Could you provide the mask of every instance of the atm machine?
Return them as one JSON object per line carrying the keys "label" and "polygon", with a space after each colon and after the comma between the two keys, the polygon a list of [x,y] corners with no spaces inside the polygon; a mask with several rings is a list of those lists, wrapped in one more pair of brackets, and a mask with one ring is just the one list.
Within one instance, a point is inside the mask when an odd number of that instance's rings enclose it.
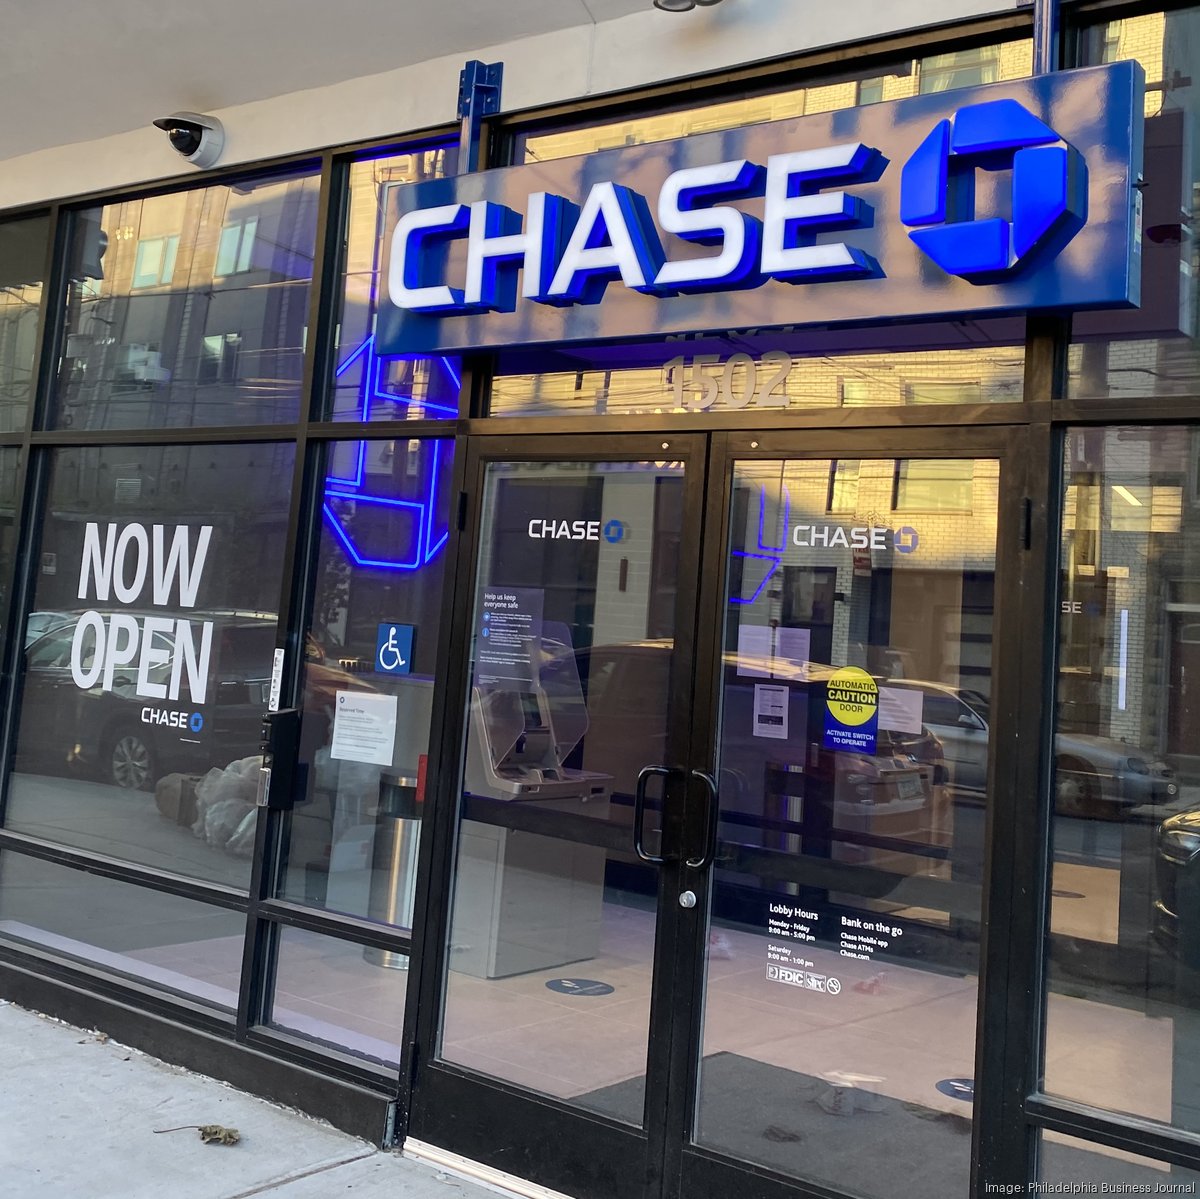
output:
{"label": "atm machine", "polygon": [[[534,806],[542,812],[570,814],[598,821],[608,820],[612,775],[567,768],[564,764],[587,730],[588,719],[573,655],[569,649],[522,689],[495,686],[473,687],[464,786],[464,817],[460,831],[451,968],[480,978],[497,978],[558,967],[594,957],[599,947],[606,853],[603,848],[521,829],[520,809]],[[473,803],[478,815],[486,809],[488,820],[470,819]]]}

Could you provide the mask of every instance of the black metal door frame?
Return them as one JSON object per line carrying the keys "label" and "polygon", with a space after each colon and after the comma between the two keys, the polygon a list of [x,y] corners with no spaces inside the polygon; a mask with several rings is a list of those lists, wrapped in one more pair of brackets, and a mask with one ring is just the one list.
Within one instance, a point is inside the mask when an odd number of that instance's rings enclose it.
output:
{"label": "black metal door frame", "polygon": [[[1012,943],[1015,901],[1022,896],[1021,921],[1036,904],[1036,873],[1029,859],[1036,842],[1035,804],[1017,802],[1019,794],[1033,795],[1039,775],[1038,754],[1009,752],[1018,744],[1037,743],[1042,717],[1034,698],[1044,690],[1040,639],[1019,634],[1042,623],[1039,564],[1045,546],[1045,502],[1030,499],[1030,486],[1040,491],[1038,457],[1050,454],[1049,430],[1018,426],[807,430],[715,434],[711,451],[697,656],[698,670],[692,754],[712,768],[716,749],[725,575],[731,544],[730,512],[734,461],[786,458],[992,458],[1000,462],[993,645],[993,711],[984,848],[971,1195],[983,1195],[985,1182],[1026,1182],[1030,1147],[1020,1101],[1030,1086],[1027,1026],[1033,1015],[1020,1000],[1031,988],[1009,982],[1013,959],[1023,959]],[[836,1199],[841,1193],[748,1164],[691,1143],[700,1057],[704,961],[712,869],[711,862],[701,871],[685,871],[685,886],[697,894],[696,907],[682,911],[673,976],[679,987],[672,1053],[672,1087],[666,1098],[669,1152],[665,1175],[665,1199],[726,1199],[731,1193],[762,1199]],[[1015,986],[1019,1002],[1011,1003],[1010,986]]]}
{"label": "black metal door frame", "polygon": [[[471,437],[461,444],[464,462],[460,528],[447,660],[445,716],[437,759],[442,765],[432,793],[434,815],[423,848],[422,868],[428,881],[415,1028],[408,1078],[412,1088],[407,1133],[498,1169],[584,1199],[637,1196],[655,1199],[661,1194],[665,1128],[663,1121],[647,1118],[643,1130],[573,1108],[505,1082],[480,1076],[436,1057],[448,930],[466,706],[475,584],[482,531],[483,480],[487,465],[496,462],[682,461],[685,466],[684,518],[679,554],[682,575],[694,570],[701,548],[707,443],[705,434],[684,434],[503,436]],[[664,803],[664,847],[681,847],[685,836],[681,777],[689,755],[692,666],[698,597],[694,588],[680,587],[676,594],[676,664],[671,680],[670,711],[681,714],[669,725],[667,763],[678,771]],[[666,1094],[670,1069],[667,1024],[672,1017],[670,965],[678,956],[667,902],[677,902],[680,862],[672,860],[660,867],[646,1095]]]}
{"label": "black metal door frame", "polygon": [[[733,462],[753,458],[978,457],[1001,461],[996,558],[993,676],[995,702],[983,881],[972,1194],[982,1194],[983,1180],[1024,1176],[1029,1136],[1020,1109],[1028,1084],[1019,1049],[1026,1041],[1024,1014],[1009,1009],[1010,934],[1019,872],[1017,846],[1031,831],[1028,806],[1017,804],[1018,786],[1028,787],[1037,763],[1001,749],[1036,731],[1040,713],[1021,696],[1042,691],[1039,649],[1017,633],[1042,611],[1037,588],[1024,585],[1045,528],[1035,529],[1029,487],[1040,483],[1037,455],[1049,450],[1048,431],[1024,425],[696,433],[475,435],[460,442],[462,468],[456,584],[448,627],[447,688],[431,827],[422,850],[426,900],[413,1040],[405,1083],[411,1092],[408,1135],[579,1198],[724,1199],[732,1192],[770,1199],[829,1198],[833,1193],[691,1144],[698,1066],[711,867],[691,869],[681,860],[705,843],[709,794],[692,771],[711,771],[715,758]],[[669,734],[688,780],[671,805],[676,823],[667,829],[681,853],[660,870],[645,1128],[638,1130],[436,1059],[463,744],[475,575],[480,545],[483,475],[488,462],[650,460],[664,458],[686,461],[685,522],[680,554],[681,576],[693,564],[697,586],[677,592],[676,654],[671,710],[682,714]],[[681,907],[678,896],[689,889],[698,897],[693,908]],[[999,647],[1019,644],[1023,653],[999,652]],[[1026,907],[1030,871],[1021,880]]]}

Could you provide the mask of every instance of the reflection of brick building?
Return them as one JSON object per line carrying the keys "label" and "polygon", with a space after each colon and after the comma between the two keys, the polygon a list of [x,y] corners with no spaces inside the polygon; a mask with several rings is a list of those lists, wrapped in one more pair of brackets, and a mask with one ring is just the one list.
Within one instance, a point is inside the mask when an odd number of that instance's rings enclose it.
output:
{"label": "reflection of brick building", "polygon": [[114,204],[81,214],[76,222],[74,280],[68,300],[71,333],[64,346],[58,414],[60,423],[73,428],[105,428],[204,422],[253,424],[295,419],[298,411],[314,247],[318,180],[310,176],[266,181],[251,188],[215,187]]}
{"label": "reflection of brick building", "polygon": [[43,251],[45,232],[49,224],[44,217],[0,224],[0,432],[16,432],[22,428],[26,404],[32,395],[33,374],[32,367],[37,342],[39,309],[42,297],[42,278],[45,267]]}
{"label": "reflection of brick building", "polygon": [[[813,661],[863,665],[877,675],[929,679],[990,691],[991,638],[999,480],[998,464],[993,460],[881,459],[858,461],[814,460],[739,466],[738,545],[761,555],[743,560],[740,593],[743,601],[754,598],[741,623],[810,627]],[[865,549],[825,544],[832,530],[883,530],[884,548]],[[776,564],[761,556],[763,546],[782,547]],[[819,533],[798,532],[799,526],[812,526]]]}
{"label": "reflection of brick building", "polygon": [[[374,334],[380,278],[386,274],[383,263],[388,189],[394,186],[420,182],[454,173],[456,153],[445,146],[356,163],[351,166],[345,244],[345,285],[338,340],[338,361],[342,364],[334,385],[333,410],[338,419],[357,418],[362,408],[365,388],[370,387],[372,400],[367,419],[415,419],[425,415],[419,404],[408,404],[409,398],[433,397],[452,408],[457,398],[452,378],[427,359],[378,361],[365,357],[351,361],[354,351]],[[379,369],[377,384],[366,375],[373,369]],[[387,402],[388,395],[398,395],[400,403]]]}
{"label": "reflection of brick building", "polygon": [[1200,129],[1195,118],[1193,95],[1196,50],[1200,43],[1200,16],[1194,11],[1152,14],[1110,22],[1095,47],[1096,62],[1136,58],[1146,70],[1145,187],[1143,191],[1143,240],[1144,278],[1155,280],[1145,291],[1138,311],[1077,315],[1074,321],[1075,340],[1069,355],[1069,389],[1074,395],[1139,397],[1149,393],[1182,395],[1194,392],[1200,367],[1194,341],[1197,331],[1196,281],[1200,260],[1193,231],[1193,217],[1200,203],[1197,169],[1200,164]]}
{"label": "reflection of brick building", "polygon": [[1075,433],[1068,442],[1066,501],[1064,511],[1063,603],[1059,698],[1064,726],[1104,734],[1171,757],[1183,771],[1195,772],[1198,755],[1189,730],[1194,729],[1194,689],[1199,685],[1191,648],[1200,632],[1200,547],[1193,544],[1188,516],[1195,503],[1195,434],[1173,428],[1155,432],[1142,429]]}

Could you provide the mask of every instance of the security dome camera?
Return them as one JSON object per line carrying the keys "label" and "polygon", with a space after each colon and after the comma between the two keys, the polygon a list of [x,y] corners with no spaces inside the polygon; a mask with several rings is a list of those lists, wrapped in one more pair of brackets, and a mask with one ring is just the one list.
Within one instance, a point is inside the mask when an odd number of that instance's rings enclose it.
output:
{"label": "security dome camera", "polygon": [[153,125],[167,133],[172,148],[189,162],[199,168],[206,168],[215,164],[223,149],[224,133],[222,123],[216,117],[190,112],[177,112],[166,117],[154,120]]}

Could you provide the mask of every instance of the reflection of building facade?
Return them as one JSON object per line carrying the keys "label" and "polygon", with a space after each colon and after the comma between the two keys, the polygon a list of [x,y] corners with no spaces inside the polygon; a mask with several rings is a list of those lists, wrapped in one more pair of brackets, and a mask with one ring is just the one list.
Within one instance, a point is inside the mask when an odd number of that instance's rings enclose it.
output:
{"label": "reflection of building facade", "polygon": [[307,324],[317,197],[315,176],[239,189],[219,188],[116,204],[82,216],[76,233],[77,275],[68,302],[73,332],[64,352],[59,400],[61,423],[70,427],[112,427],[118,424],[171,422],[264,423],[292,417],[298,412],[304,337]]}
{"label": "reflection of building facade", "polygon": [[[474,147],[472,120],[325,148],[274,140],[262,160],[140,187],[135,166],[91,189],[21,182],[37,202],[0,218],[0,969],[0,996],[88,1020],[317,1112],[373,1140],[462,1155],[517,1193],[616,1199],[979,1196],[1071,1184],[1119,1189],[1200,1182],[1195,1068],[1200,987],[1200,563],[1190,547],[1200,499],[1200,356],[1196,345],[1197,8],[1093,5],[1063,11],[1062,77],[1035,80],[1034,13],[1020,7],[866,41],[836,12],[842,45],[775,61],[734,61],[797,36],[794,15],[730,3],[680,18],[593,0],[594,20],[506,39],[510,97]],[[1058,216],[1018,239],[1017,152],[1048,150],[1065,167]],[[863,178],[771,176],[766,164],[870,131]],[[588,190],[542,207],[545,268],[577,256],[565,289],[522,290],[534,266],[529,197],[571,178]],[[913,230],[952,226],[967,243],[1004,229],[1005,255],[957,273],[926,252]],[[1116,278],[1124,264],[1143,273],[1140,306],[1067,312],[1055,287]],[[744,240],[736,270],[671,291],[647,270],[712,256],[736,228]],[[836,280],[767,265],[759,229],[770,224],[787,252],[846,249]],[[369,130],[356,79],[336,87],[312,140]],[[669,171],[738,164],[738,182],[656,206]],[[1109,106],[1077,102],[1133,78],[1113,110],[1144,114],[1144,159]],[[475,13],[481,41],[540,10]],[[986,137],[960,124],[966,110],[1000,122]],[[439,310],[408,342],[414,302]],[[456,178],[479,147],[490,174]],[[455,75],[430,60],[415,86]]]}
{"label": "reflection of building facade", "polygon": [[[990,691],[991,636],[998,504],[998,464],[993,461],[912,459],[795,463],[742,474],[747,509],[744,545],[760,556],[741,562],[743,601],[762,596],[768,602],[753,605],[754,620],[767,626],[811,627],[817,661],[840,661],[864,666],[877,675],[942,680],[958,686]],[[758,505],[751,502],[755,485],[759,488]]]}
{"label": "reflection of building facade", "polygon": [[[1144,435],[1130,429],[1123,434],[1078,433],[1068,448],[1071,479],[1067,489],[1064,528],[1071,554],[1064,564],[1064,651],[1061,666],[1062,701],[1080,723],[1166,757],[1189,775],[1195,770],[1190,733],[1188,684],[1195,568],[1186,514],[1193,504],[1194,437]],[[1107,665],[1102,672],[1094,668],[1097,657]]]}

